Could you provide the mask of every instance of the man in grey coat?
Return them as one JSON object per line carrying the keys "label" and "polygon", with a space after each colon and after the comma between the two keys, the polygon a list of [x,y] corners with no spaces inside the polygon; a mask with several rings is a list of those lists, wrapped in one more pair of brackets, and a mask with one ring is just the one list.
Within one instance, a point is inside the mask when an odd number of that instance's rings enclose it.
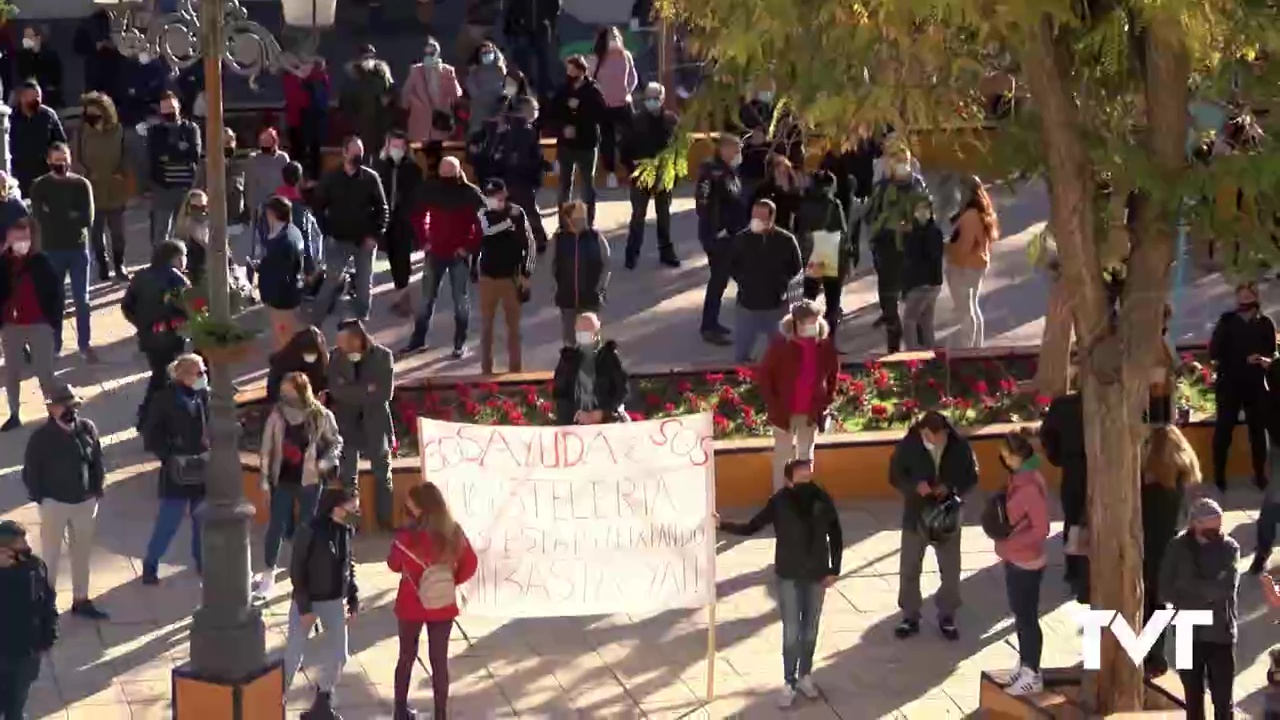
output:
{"label": "man in grey coat", "polygon": [[359,460],[362,456],[370,462],[376,485],[377,522],[382,529],[391,529],[393,496],[390,475],[390,459],[394,433],[390,409],[395,380],[392,352],[387,348],[375,343],[359,319],[348,319],[339,324],[336,350],[331,354],[327,375],[330,404],[344,443],[338,476],[346,487],[354,487],[357,482]]}
{"label": "man in grey coat", "polygon": [[1233,718],[1233,685],[1238,613],[1237,607],[1239,544],[1222,530],[1223,509],[1211,498],[1199,498],[1190,507],[1188,528],[1170,542],[1161,565],[1158,604],[1168,603],[1176,610],[1210,610],[1213,614],[1213,624],[1194,628],[1191,669],[1179,670],[1183,685],[1188,720],[1204,720],[1204,695],[1207,682],[1217,720]]}

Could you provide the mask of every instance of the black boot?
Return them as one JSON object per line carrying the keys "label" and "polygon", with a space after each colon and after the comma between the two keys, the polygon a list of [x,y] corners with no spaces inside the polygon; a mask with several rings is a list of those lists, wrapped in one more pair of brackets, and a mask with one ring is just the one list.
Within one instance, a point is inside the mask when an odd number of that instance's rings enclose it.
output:
{"label": "black boot", "polygon": [[332,696],[331,692],[318,691],[311,707],[300,716],[305,720],[341,720],[340,716],[337,714],[332,705]]}
{"label": "black boot", "polygon": [[1251,564],[1246,572],[1251,575],[1260,575],[1266,568],[1270,553],[1259,550],[1255,555]]}
{"label": "black boot", "polygon": [[659,253],[659,262],[664,266],[672,268],[677,268],[681,266],[681,263],[672,247],[668,246],[661,249]]}
{"label": "black boot", "polygon": [[424,350],[426,347],[427,323],[420,319],[415,321],[414,327],[409,341],[405,347],[400,351],[400,355],[410,355]]}

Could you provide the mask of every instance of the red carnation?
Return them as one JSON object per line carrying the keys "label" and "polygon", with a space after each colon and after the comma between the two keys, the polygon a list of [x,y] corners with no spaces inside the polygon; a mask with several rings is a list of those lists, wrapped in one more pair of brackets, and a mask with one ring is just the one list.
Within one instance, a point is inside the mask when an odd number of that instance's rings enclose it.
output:
{"label": "red carnation", "polygon": [[905,411],[909,413],[916,411],[919,407],[919,402],[913,398],[905,398],[900,404],[901,408]]}
{"label": "red carnation", "polygon": [[480,409],[479,405],[470,399],[464,399],[462,405],[464,413],[468,416],[473,416],[477,415]]}
{"label": "red carnation", "polygon": [[853,377],[850,374],[842,372],[837,373],[837,382],[844,384],[850,383],[853,381]]}
{"label": "red carnation", "polygon": [[1016,391],[1016,382],[1010,378],[1005,377],[1000,380],[1000,392],[1008,394]]}
{"label": "red carnation", "polygon": [[725,377],[723,373],[707,373],[704,377],[705,381],[710,384],[718,384],[724,381]]}
{"label": "red carnation", "polygon": [[1034,401],[1037,406],[1042,410],[1048,408],[1051,403],[1051,397],[1044,395],[1037,395]]}
{"label": "red carnation", "polygon": [[724,416],[716,413],[713,417],[713,426],[716,432],[727,432],[731,425],[730,421]]}
{"label": "red carnation", "polygon": [[855,380],[850,385],[850,394],[857,396],[861,396],[865,394],[866,390],[866,383],[860,380]]}
{"label": "red carnation", "polygon": [[524,414],[518,409],[512,409],[508,411],[507,420],[514,425],[522,425],[526,424]]}
{"label": "red carnation", "polygon": [[655,393],[648,393],[645,397],[645,404],[650,407],[655,407],[661,404],[662,400],[661,396]]}
{"label": "red carnation", "polygon": [[980,380],[975,380],[971,387],[972,392],[976,395],[981,396],[987,395],[989,391],[988,385],[984,380],[978,379]]}
{"label": "red carnation", "polygon": [[471,395],[471,387],[462,383],[458,383],[455,387],[455,394],[461,399],[468,399]]}
{"label": "red carnation", "polygon": [[909,372],[913,373],[913,374],[919,370],[921,366],[921,362],[916,359],[910,359],[906,361],[906,366]]}
{"label": "red carnation", "polygon": [[871,406],[870,411],[872,416],[878,419],[882,419],[888,416],[889,410],[887,406],[881,403],[876,403]]}
{"label": "red carnation", "polygon": [[751,382],[754,376],[754,371],[748,367],[739,367],[735,369],[735,373],[740,380],[746,382]]}
{"label": "red carnation", "polygon": [[198,313],[202,313],[208,311],[208,301],[204,298],[196,298],[192,303],[193,309]]}
{"label": "red carnation", "polygon": [[674,413],[678,410],[675,404],[669,402],[662,406],[662,411],[669,414]]}
{"label": "red carnation", "polygon": [[873,379],[873,383],[878,390],[884,390],[890,385],[890,378],[887,372],[881,370],[876,373]]}
{"label": "red carnation", "polygon": [[935,378],[931,377],[927,379],[926,384],[929,388],[933,389],[937,389],[939,385],[938,380]]}
{"label": "red carnation", "polygon": [[681,380],[677,386],[677,390],[680,394],[684,394],[692,392],[693,388],[692,383],[687,380]]}
{"label": "red carnation", "polygon": [[633,421],[641,421],[645,420],[645,416],[641,413],[637,411],[627,411],[628,417]]}

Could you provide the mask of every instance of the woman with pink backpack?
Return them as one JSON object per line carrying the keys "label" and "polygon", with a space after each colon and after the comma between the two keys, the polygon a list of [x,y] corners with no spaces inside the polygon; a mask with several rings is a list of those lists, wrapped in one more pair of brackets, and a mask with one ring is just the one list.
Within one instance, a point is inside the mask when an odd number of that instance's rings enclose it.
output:
{"label": "woman with pink backpack", "polygon": [[457,586],[469,580],[476,572],[478,560],[463,530],[453,519],[440,489],[429,481],[409,489],[406,508],[412,517],[410,524],[397,530],[387,561],[389,568],[402,576],[394,607],[399,629],[399,656],[395,672],[394,720],[406,720],[417,716],[408,706],[408,693],[413,664],[417,661],[420,637],[424,624],[427,631],[429,661],[433,688],[434,718],[446,718],[449,685],[448,666],[448,647],[453,621],[459,614]]}

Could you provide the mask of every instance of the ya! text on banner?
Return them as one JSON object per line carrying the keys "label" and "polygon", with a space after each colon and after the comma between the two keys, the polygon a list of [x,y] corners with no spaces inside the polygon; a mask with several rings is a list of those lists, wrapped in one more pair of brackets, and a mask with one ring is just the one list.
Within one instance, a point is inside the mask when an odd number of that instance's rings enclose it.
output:
{"label": "ya! text on banner", "polygon": [[455,518],[468,535],[479,558],[478,572],[462,590],[468,614],[502,617],[575,616],[704,607],[714,602],[714,472],[711,417],[705,414],[649,421],[566,427],[484,426],[419,419],[423,477],[440,487]]}

